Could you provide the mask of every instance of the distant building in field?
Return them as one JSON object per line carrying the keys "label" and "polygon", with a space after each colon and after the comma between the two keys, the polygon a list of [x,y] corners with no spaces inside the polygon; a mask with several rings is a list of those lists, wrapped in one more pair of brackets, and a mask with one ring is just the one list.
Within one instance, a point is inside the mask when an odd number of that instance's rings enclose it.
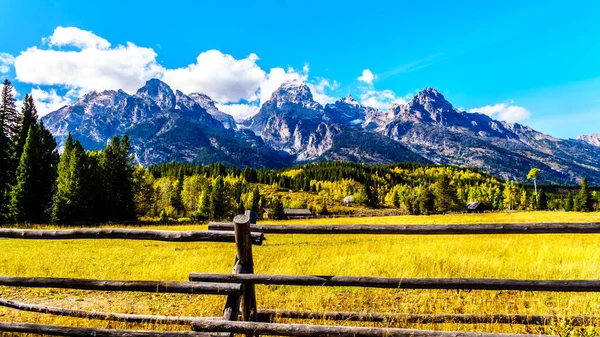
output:
{"label": "distant building in field", "polygon": [[347,206],[353,201],[353,196],[351,195],[347,196],[343,199],[344,204]]}
{"label": "distant building in field", "polygon": [[472,202],[471,202],[466,205],[466,209],[467,213],[481,213],[486,210],[486,206],[482,202],[476,201]]}
{"label": "distant building in field", "polygon": [[[311,217],[313,216],[312,212],[308,209],[304,208],[303,209],[289,208],[284,208],[284,214],[287,219],[291,219],[304,218]],[[265,216],[268,217],[269,212],[271,208],[265,208],[264,211]]]}

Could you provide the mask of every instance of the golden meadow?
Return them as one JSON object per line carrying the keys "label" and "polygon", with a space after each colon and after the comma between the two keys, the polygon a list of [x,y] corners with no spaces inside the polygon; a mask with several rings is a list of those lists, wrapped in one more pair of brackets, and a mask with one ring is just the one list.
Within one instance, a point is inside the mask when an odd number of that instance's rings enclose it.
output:
{"label": "golden meadow", "polygon": [[[386,277],[470,277],[536,279],[600,279],[600,235],[585,234],[489,235],[442,235],[422,236],[384,235],[268,235],[264,246],[253,246],[256,273],[381,276]],[[186,281],[189,272],[230,273],[235,257],[235,246],[230,243],[177,243],[119,240],[24,240],[0,239],[0,274],[9,276],[72,277],[78,278]],[[302,309],[320,311],[350,311],[392,313],[460,314],[479,313],[502,313],[572,315],[600,315],[600,295],[593,293],[567,293],[500,291],[456,291],[373,289],[330,287],[257,286],[258,307],[265,309]],[[226,298],[220,296],[134,293],[119,293],[50,289],[33,289],[0,287],[0,298],[70,308],[125,313],[188,316],[220,316]],[[522,212],[454,215],[322,219],[280,222],[285,223],[359,223],[392,224],[560,222],[600,222],[600,213]],[[496,324],[423,324],[399,322],[371,323],[310,320],[305,323],[336,324],[463,331],[530,333],[559,333],[566,335],[570,330],[568,322],[561,321],[552,326]],[[54,316],[0,308],[0,321],[15,321],[88,327],[186,330],[190,327],[153,324],[131,324]],[[176,230],[206,229],[206,225],[158,226],[152,228]],[[584,329],[586,334],[599,333],[600,321]]]}

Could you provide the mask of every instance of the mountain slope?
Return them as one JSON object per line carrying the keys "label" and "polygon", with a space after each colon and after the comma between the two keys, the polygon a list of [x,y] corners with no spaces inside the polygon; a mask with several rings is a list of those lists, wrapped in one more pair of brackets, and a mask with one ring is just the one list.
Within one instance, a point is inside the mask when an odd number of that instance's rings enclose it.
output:
{"label": "mountain slope", "polygon": [[600,133],[596,133],[594,134],[578,136],[577,140],[594,146],[600,147]]}
{"label": "mountain slope", "polygon": [[211,115],[215,119],[221,122],[225,128],[230,129],[237,129],[237,124],[232,116],[219,110],[216,106],[214,101],[206,95],[201,93],[192,93],[188,96],[192,99],[197,103]]}
{"label": "mountain slope", "polygon": [[506,179],[523,180],[530,168],[537,167],[542,170],[544,176],[539,179],[545,182],[572,183],[581,176],[587,176],[596,181],[600,181],[600,151],[588,145],[568,140],[562,140],[543,134],[523,125],[496,121],[485,115],[477,113],[469,113],[455,109],[436,89],[428,88],[417,94],[410,102],[400,105],[393,105],[390,109],[392,119],[378,128],[379,132],[406,145],[410,149],[435,162],[477,167]]}
{"label": "mountain slope", "polygon": [[46,116],[42,119],[49,130],[53,133],[59,144],[63,144],[66,137],[69,132],[88,149],[100,149],[114,134],[129,134],[136,161],[143,165],[174,161],[200,163],[223,162],[229,164],[267,167],[276,168],[290,164],[290,158],[265,145],[262,139],[249,132],[237,132],[231,129],[226,129],[221,122],[215,119],[193,99],[178,91],[174,93],[166,84],[158,80],[150,80],[133,96],[121,91],[92,92],[79,99],[75,104],[64,107]]}
{"label": "mountain slope", "polygon": [[314,101],[312,94],[308,86],[300,81],[292,81],[283,84],[261,108],[258,113],[251,119],[247,125],[249,129],[260,135],[265,142],[277,150],[284,151],[294,156],[297,162],[304,162],[328,160],[335,160],[354,161],[366,163],[387,163],[403,161],[413,161],[428,164],[428,160],[397,143],[391,141],[385,137],[368,131],[363,128],[370,110],[375,109],[363,107],[350,96],[338,101],[334,105],[329,104],[324,107]]}
{"label": "mountain slope", "polygon": [[573,184],[586,175],[593,184],[600,184],[600,148],[597,134],[568,140],[558,139],[538,132],[527,126],[497,121],[483,114],[466,112],[456,109],[434,88],[425,88],[405,104],[394,104],[385,112],[362,105],[349,95],[333,103],[323,106],[315,101],[308,85],[300,80],[283,83],[262,106],[257,114],[238,125],[231,116],[220,111],[209,97],[200,93],[186,95],[179,91],[173,92],[168,85],[158,80],[151,80],[134,95],[130,95],[121,90],[88,93],[73,104],[62,108],[44,117],[43,121],[62,145],[69,131],[89,149],[102,148],[114,134],[128,134],[131,138],[136,160],[144,165],[173,161],[202,163],[221,162],[243,166],[277,168],[300,163],[330,160],[352,161],[373,164],[408,161],[473,166],[506,179],[524,181],[528,171],[537,166],[542,172],[538,180],[544,183]]}

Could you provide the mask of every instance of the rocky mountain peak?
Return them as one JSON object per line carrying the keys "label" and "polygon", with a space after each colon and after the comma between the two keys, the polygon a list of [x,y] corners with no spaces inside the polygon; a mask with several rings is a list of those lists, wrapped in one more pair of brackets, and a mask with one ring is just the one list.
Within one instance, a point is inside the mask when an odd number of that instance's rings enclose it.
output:
{"label": "rocky mountain peak", "polygon": [[152,79],[147,81],[145,85],[137,91],[136,96],[140,98],[150,104],[154,103],[162,110],[167,110],[175,107],[176,103],[176,96],[168,85],[160,80],[156,79]]}
{"label": "rocky mountain peak", "polygon": [[283,83],[272,95],[270,101],[276,103],[278,107],[282,106],[283,104],[290,103],[300,105],[309,108],[315,108],[320,105],[314,101],[312,93],[307,84],[301,80],[295,79]]}
{"label": "rocky mountain peak", "polygon": [[600,147],[600,133],[592,133],[594,134],[584,135],[577,137],[577,140],[581,141],[594,146]]}
{"label": "rocky mountain peak", "polygon": [[346,97],[340,100],[341,101],[348,104],[355,105],[360,105],[360,103],[354,99],[354,97],[350,94],[349,93]]}
{"label": "rocky mountain peak", "polygon": [[411,105],[419,105],[426,108],[429,111],[436,109],[452,109],[452,105],[445,98],[437,89],[429,87],[422,90],[415,96],[413,98],[410,102]]}
{"label": "rocky mountain peak", "polygon": [[92,110],[97,109],[109,109],[118,105],[126,101],[126,100],[129,95],[122,90],[114,91],[116,90],[106,90],[101,92],[95,91],[90,92],[86,94],[77,100],[73,105],[83,106],[86,113],[92,113]]}
{"label": "rocky mountain peak", "polygon": [[230,129],[237,129],[237,124],[232,116],[221,111],[216,107],[215,103],[208,95],[201,93],[192,93],[188,96],[204,109],[214,118],[221,122],[225,128]]}

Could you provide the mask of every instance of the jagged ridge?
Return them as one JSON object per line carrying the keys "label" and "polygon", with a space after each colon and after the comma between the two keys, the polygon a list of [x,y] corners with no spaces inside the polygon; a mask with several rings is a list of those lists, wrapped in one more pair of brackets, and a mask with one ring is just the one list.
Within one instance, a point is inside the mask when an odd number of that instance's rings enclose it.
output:
{"label": "jagged ridge", "polygon": [[531,167],[539,167],[543,173],[540,180],[544,182],[573,183],[580,177],[587,176],[593,183],[600,183],[600,148],[594,144],[595,137],[591,136],[575,140],[563,140],[542,134],[526,126],[497,121],[483,114],[459,111],[434,88],[425,88],[405,104],[393,104],[386,113],[360,104],[350,95],[333,103],[323,106],[315,101],[307,84],[299,80],[283,83],[262,106],[257,114],[239,126],[232,117],[220,111],[209,97],[198,92],[186,95],[179,91],[173,92],[169,86],[158,80],[151,80],[134,95],[129,95],[121,90],[87,94],[72,105],[64,107],[44,117],[45,122],[61,144],[68,131],[81,140],[86,148],[102,147],[113,134],[130,134],[137,161],[145,165],[174,160],[204,163],[219,161],[231,164],[258,167],[280,167],[296,163],[329,160],[343,160],[377,164],[404,161],[427,162],[473,166],[507,179],[523,180]]}

